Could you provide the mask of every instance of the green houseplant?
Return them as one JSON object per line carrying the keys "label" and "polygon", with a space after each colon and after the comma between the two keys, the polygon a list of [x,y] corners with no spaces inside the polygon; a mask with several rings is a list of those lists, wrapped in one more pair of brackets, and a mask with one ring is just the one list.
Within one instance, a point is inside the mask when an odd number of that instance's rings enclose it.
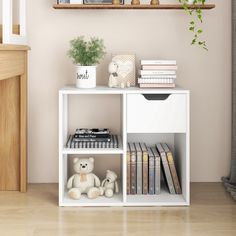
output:
{"label": "green houseplant", "polygon": [[76,86],[79,88],[92,88],[96,87],[96,67],[104,56],[106,52],[105,51],[105,47],[102,39],[97,38],[92,36],[89,40],[85,40],[84,36],[80,36],[70,41],[70,50],[68,51],[68,55],[71,59],[72,57],[73,62],[76,66]]}
{"label": "green houseplant", "polygon": [[[200,26],[199,28],[199,23],[203,23],[202,10],[198,7],[196,6],[200,5],[204,5],[206,1],[207,0],[178,0],[182,5],[185,10],[191,17],[191,21],[190,21],[188,29],[193,33],[193,38],[191,42],[192,45],[197,45],[206,50],[208,50],[205,40],[200,39],[201,35],[203,32],[202,28]],[[191,4],[195,7],[193,8],[189,7],[189,4]]]}

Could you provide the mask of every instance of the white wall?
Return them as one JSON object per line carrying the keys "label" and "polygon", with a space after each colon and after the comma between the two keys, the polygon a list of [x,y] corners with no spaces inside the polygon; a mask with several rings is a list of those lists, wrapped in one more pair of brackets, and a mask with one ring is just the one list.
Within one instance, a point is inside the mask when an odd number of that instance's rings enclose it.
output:
{"label": "white wall", "polygon": [[[177,84],[191,91],[191,181],[219,181],[221,176],[227,174],[229,169],[230,149],[231,95],[231,1],[215,0],[216,9],[204,12],[204,36],[209,46],[209,52],[190,46],[191,34],[186,30],[189,18],[183,11],[155,11],[141,10],[137,11],[125,10],[54,10],[51,5],[57,1],[49,0],[32,1],[28,0],[28,21],[29,43],[31,50],[29,58],[29,182],[57,182],[58,172],[58,89],[68,83],[74,83],[73,76],[73,65],[66,55],[70,40],[79,35],[97,36],[104,39],[108,53],[119,52],[136,52],[137,58],[176,59],[179,67]],[[98,68],[98,84],[107,84],[107,65],[109,61],[109,55]],[[89,123],[95,118],[86,117]],[[114,98],[111,102],[117,102]],[[88,109],[84,104],[84,110]],[[86,105],[87,100],[83,100]]]}

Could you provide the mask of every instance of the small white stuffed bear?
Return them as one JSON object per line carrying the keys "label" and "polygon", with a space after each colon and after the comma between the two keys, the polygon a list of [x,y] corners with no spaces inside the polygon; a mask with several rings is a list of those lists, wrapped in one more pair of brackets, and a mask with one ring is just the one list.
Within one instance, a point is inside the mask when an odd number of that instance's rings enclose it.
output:
{"label": "small white stuffed bear", "polygon": [[106,177],[102,182],[102,187],[104,188],[104,192],[105,196],[109,198],[113,197],[115,191],[115,193],[118,193],[119,191],[117,179],[117,176],[115,172],[109,170],[108,169],[106,173]]}
{"label": "small white stuffed bear", "polygon": [[115,61],[111,61],[111,64],[110,62],[108,70],[110,74],[109,79],[108,86],[111,88],[121,88],[130,87],[130,83],[129,81],[127,82],[122,81],[121,75],[120,77],[118,73],[119,67],[119,66]]}
{"label": "small white stuffed bear", "polygon": [[100,181],[98,177],[94,174],[92,172],[94,168],[94,158],[90,157],[91,158],[80,159],[75,157],[73,161],[74,165],[74,171],[77,173],[70,177],[67,183],[67,188],[69,189],[68,194],[70,198],[75,199],[80,199],[82,193],[86,193],[88,197],[88,198],[92,199],[96,198],[100,195],[103,195],[103,190],[100,186]]}

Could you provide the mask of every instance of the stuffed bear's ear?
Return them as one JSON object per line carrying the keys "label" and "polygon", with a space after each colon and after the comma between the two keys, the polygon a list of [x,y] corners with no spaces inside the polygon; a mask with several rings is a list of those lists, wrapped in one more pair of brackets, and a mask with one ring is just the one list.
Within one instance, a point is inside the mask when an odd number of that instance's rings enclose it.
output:
{"label": "stuffed bear's ear", "polygon": [[90,162],[94,163],[94,159],[95,158],[91,157],[89,159]]}
{"label": "stuffed bear's ear", "polygon": [[74,165],[75,164],[79,161],[79,158],[74,158],[73,161]]}
{"label": "stuffed bear's ear", "polygon": [[112,171],[108,170],[105,172],[109,173]]}

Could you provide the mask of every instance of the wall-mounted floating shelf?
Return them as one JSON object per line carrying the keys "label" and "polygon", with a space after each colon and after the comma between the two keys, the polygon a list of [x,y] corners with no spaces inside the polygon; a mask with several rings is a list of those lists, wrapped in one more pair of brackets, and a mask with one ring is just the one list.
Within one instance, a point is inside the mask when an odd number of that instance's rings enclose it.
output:
{"label": "wall-mounted floating shelf", "polygon": [[[121,5],[103,5],[95,4],[97,5],[87,4],[54,4],[53,7],[55,9],[102,9],[119,9],[142,10],[146,9],[149,10],[184,10],[181,4],[170,4],[150,5],[146,4],[136,5],[127,4]],[[189,8],[192,9],[198,9],[209,10],[215,8],[215,4],[206,4],[202,5],[189,5]]]}

